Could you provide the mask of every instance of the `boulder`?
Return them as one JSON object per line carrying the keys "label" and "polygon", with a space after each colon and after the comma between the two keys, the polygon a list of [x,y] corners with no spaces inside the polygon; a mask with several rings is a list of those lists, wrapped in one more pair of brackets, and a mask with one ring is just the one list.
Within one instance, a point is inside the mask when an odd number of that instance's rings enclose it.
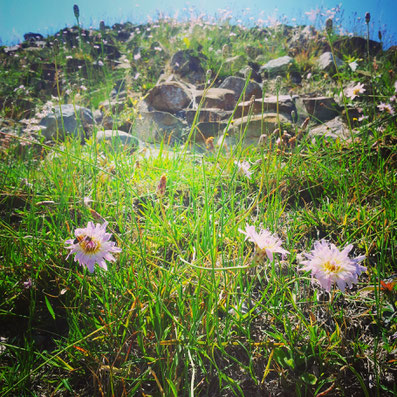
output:
{"label": "boulder", "polygon": [[333,98],[327,97],[315,97],[311,98],[302,98],[307,111],[310,116],[318,121],[324,122],[332,119],[339,115],[341,111],[341,107],[337,104]]}
{"label": "boulder", "polygon": [[[263,98],[256,99],[253,102],[249,101],[239,103],[234,116],[236,117],[240,117],[243,115],[247,115],[250,108],[252,109],[252,114],[257,114],[268,113],[273,113],[277,112],[277,96],[272,96]],[[278,99],[278,107],[279,113],[283,113],[288,119],[292,120],[291,113],[293,110],[297,115],[297,110],[294,101],[290,95],[280,95]]]}
{"label": "boulder", "polygon": [[219,88],[210,88],[203,91],[196,91],[195,96],[195,101],[198,105],[203,99],[203,107],[208,108],[215,108],[225,110],[233,110],[236,102],[235,99],[235,92],[229,89]]}
{"label": "boulder", "polygon": [[24,35],[24,39],[25,41],[29,41],[33,42],[36,41],[40,41],[44,40],[44,37],[39,33],[35,33],[29,32],[25,34]]}
{"label": "boulder", "polygon": [[[224,111],[219,109],[211,108],[201,108],[198,116],[196,122],[219,122],[228,119],[232,113],[231,111]],[[189,125],[192,125],[195,117],[198,110],[194,109],[188,109],[186,112],[186,119]]]}
{"label": "boulder", "polygon": [[166,83],[163,83],[154,87],[150,90],[146,99],[146,102],[148,106],[153,108],[158,111],[174,113],[179,111],[185,108],[189,105],[192,100],[192,94],[188,88],[180,83],[176,82],[170,82]]}
{"label": "boulder", "polygon": [[205,83],[206,73],[202,65],[206,58],[203,54],[195,55],[194,51],[190,50],[181,50],[174,54],[171,59],[170,64],[171,72],[179,76],[190,83],[194,84]]}
{"label": "boulder", "polygon": [[[309,137],[314,138],[319,137],[330,138],[333,140],[339,139],[343,140],[347,140],[351,138],[351,134],[347,125],[343,122],[341,117],[337,117],[319,126],[310,129],[309,133]],[[352,132],[355,134],[355,131]]]}
{"label": "boulder", "polygon": [[195,125],[195,131],[193,132],[194,136],[194,141],[197,143],[201,143],[205,142],[206,139],[210,137],[217,137],[219,134],[221,132],[226,128],[227,124],[226,122],[200,122]]}
{"label": "boulder", "polygon": [[117,130],[105,130],[97,132],[96,137],[97,142],[105,142],[111,145],[114,150],[126,148],[130,149],[135,150],[139,147],[139,140],[135,137],[123,131]]}
{"label": "boulder", "polygon": [[186,132],[186,123],[182,120],[167,112],[155,111],[148,111],[146,112],[141,112],[139,117],[136,119],[133,130],[139,139],[146,142],[159,142],[164,139],[166,143],[181,143]]}
{"label": "boulder", "polygon": [[336,69],[335,64],[336,62],[337,68],[341,67],[344,63],[340,58],[336,57],[335,56],[335,61],[331,52],[325,52],[318,58],[317,63],[317,65],[320,70],[330,74],[334,74],[336,73]]}
{"label": "boulder", "polygon": [[52,113],[49,113],[40,120],[39,124],[42,128],[42,135],[48,140],[53,140],[64,139],[65,136],[72,136],[82,138],[86,136],[89,129],[94,122],[92,112],[86,108],[78,106],[74,106],[71,104],[66,104],[68,105],[55,106]]}
{"label": "boulder", "polygon": [[274,59],[268,62],[260,68],[261,73],[262,73],[269,77],[274,77],[278,75],[286,75],[293,67],[295,63],[293,58],[292,58],[288,56],[284,56],[276,59]]}
{"label": "boulder", "polygon": [[[359,57],[364,58],[367,56],[367,39],[360,37],[347,37],[338,40],[333,43],[333,47],[336,52],[341,56],[346,55]],[[369,52],[371,56],[376,56],[382,49],[382,44],[373,40],[369,40]]]}
{"label": "boulder", "polygon": [[[236,102],[237,102],[241,95],[245,86],[246,80],[240,77],[229,76],[222,82],[219,88],[230,90],[234,91],[234,98]],[[244,95],[243,100],[249,100],[253,95],[257,98],[262,97],[262,90],[261,86],[257,83],[253,81],[249,81],[246,89]]]}
{"label": "boulder", "polygon": [[278,119],[281,125],[290,124],[290,121],[284,116],[280,114],[279,116],[274,113],[270,113],[262,115],[254,115],[251,117],[247,116],[237,119],[235,119],[231,127],[225,132],[232,138],[238,140],[241,134],[245,134],[245,142],[249,144],[254,141],[256,142],[262,134],[268,135],[272,134],[274,130],[278,128]]}
{"label": "boulder", "polygon": [[245,81],[250,75],[250,80],[254,80],[255,82],[260,83],[262,82],[262,78],[258,72],[253,68],[250,66],[244,66],[238,73],[238,77],[242,77]]}

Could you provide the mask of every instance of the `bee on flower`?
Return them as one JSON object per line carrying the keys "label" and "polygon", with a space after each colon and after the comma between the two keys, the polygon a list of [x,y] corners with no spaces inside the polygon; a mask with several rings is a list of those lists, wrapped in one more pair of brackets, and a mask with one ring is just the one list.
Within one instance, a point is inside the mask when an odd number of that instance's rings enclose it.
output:
{"label": "bee on flower", "polygon": [[87,267],[90,273],[94,273],[94,267],[96,263],[105,270],[107,270],[107,266],[106,261],[114,262],[115,259],[112,253],[118,253],[122,251],[120,248],[116,247],[114,242],[110,241],[111,234],[105,232],[108,222],[104,222],[102,225],[98,224],[94,225],[94,222],[88,222],[87,228],[79,228],[75,230],[75,239],[70,239],[65,242],[70,246],[64,247],[70,251],[66,258],[67,259],[71,254],[75,254],[74,261],[78,262],[80,266]]}

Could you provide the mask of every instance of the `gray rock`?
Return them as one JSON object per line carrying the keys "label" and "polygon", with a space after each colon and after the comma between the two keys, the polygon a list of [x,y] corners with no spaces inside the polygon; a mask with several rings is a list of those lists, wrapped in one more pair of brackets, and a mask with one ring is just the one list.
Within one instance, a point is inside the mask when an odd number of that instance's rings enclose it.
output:
{"label": "gray rock", "polygon": [[96,137],[97,142],[105,142],[111,145],[113,149],[117,150],[118,149],[122,149],[127,147],[131,149],[136,150],[139,146],[139,140],[135,137],[125,132],[118,130],[104,130],[97,132]]}
{"label": "gray rock", "polygon": [[294,59],[288,56],[284,56],[276,59],[274,59],[268,62],[260,68],[261,73],[263,73],[269,76],[270,77],[274,77],[278,75],[285,75],[294,65],[295,64]]}
{"label": "gray rock", "polygon": [[[252,110],[252,114],[262,114],[262,105],[263,107],[263,113],[273,113],[277,112],[277,96],[271,96],[263,99],[261,98],[257,99],[253,102],[249,101],[239,103],[234,116],[236,117],[240,117],[244,114],[246,116],[251,108]],[[278,99],[278,106],[279,112],[292,121],[291,112],[294,111],[297,115],[297,110],[295,104],[290,95],[280,95]]]}
{"label": "gray rock", "polygon": [[233,110],[236,102],[235,99],[235,93],[233,90],[222,88],[210,88],[204,91],[196,91],[195,96],[195,102],[199,105],[204,95],[203,103],[202,107],[209,108],[215,108],[225,110]]}
{"label": "gray rock", "polygon": [[[249,144],[256,143],[260,136],[264,134],[268,135],[272,134],[274,130],[278,128],[278,119],[277,114],[273,113],[261,115],[254,115],[251,117],[246,116],[235,120],[230,129],[226,131],[230,138],[234,138],[234,141],[238,141],[240,135],[245,133],[244,143]],[[290,124],[290,121],[284,116],[280,114],[279,119],[281,127],[285,124]]]}
{"label": "gray rock", "polygon": [[304,98],[303,101],[307,111],[310,116],[316,120],[321,122],[328,121],[334,118],[340,114],[341,110],[340,106],[336,103],[334,99],[329,97],[315,97],[313,98]]}
{"label": "gray rock", "polygon": [[226,122],[200,122],[196,124],[194,133],[194,141],[197,143],[201,143],[205,142],[206,139],[210,137],[216,137],[220,134],[219,133],[223,131],[227,124]]}
{"label": "gray rock", "polygon": [[158,111],[149,111],[140,113],[140,117],[137,118],[134,125],[133,130],[136,136],[141,140],[147,142],[158,142],[164,139],[166,143],[170,143],[181,142],[186,132],[186,123],[182,120],[176,117],[170,113]]}
{"label": "gray rock", "polygon": [[67,136],[72,136],[81,138],[85,137],[94,122],[92,112],[86,108],[78,106],[73,106],[72,104],[63,105],[54,107],[53,113],[49,113],[40,120],[39,124],[42,128],[42,133],[47,140],[63,140]]}
{"label": "gray rock", "polygon": [[148,95],[145,101],[150,106],[157,110],[164,112],[168,112],[173,113],[177,112],[185,108],[189,105],[192,100],[192,94],[188,88],[180,83],[176,82],[170,82],[168,83],[163,83],[154,87],[150,90]]}
{"label": "gray rock", "polygon": [[336,73],[335,63],[336,63],[337,67],[341,67],[344,63],[342,60],[337,57],[335,57],[335,62],[333,56],[331,52],[324,52],[319,58],[317,62],[317,65],[320,70],[328,73],[332,73],[332,74]]}
{"label": "gray rock", "polygon": [[192,50],[181,50],[174,54],[170,62],[170,67],[172,71],[183,79],[193,84],[204,83],[205,81],[205,72],[202,64],[205,60],[205,56],[203,54],[199,54],[197,57]]}
{"label": "gray rock", "polygon": [[[314,128],[310,129],[309,133],[309,137],[315,138],[318,137],[330,138],[334,140],[338,139],[345,140],[349,140],[352,136],[347,125],[342,121],[341,117],[337,117],[321,125]],[[353,134],[356,134],[356,131],[353,130]]]}
{"label": "gray rock", "polygon": [[[232,113],[231,111],[224,111],[219,109],[211,108],[201,108],[196,121],[199,122],[217,122],[228,119]],[[198,111],[194,109],[190,109],[186,111],[186,120],[190,126],[193,122],[197,112]]]}
{"label": "gray rock", "polygon": [[[234,98],[237,103],[239,98],[243,91],[246,81],[246,80],[240,77],[228,76],[222,83],[219,87],[220,88],[231,90],[234,92]],[[261,86],[257,83],[253,81],[249,81],[247,87],[245,91],[243,100],[250,100],[253,94],[257,99],[258,98],[262,97],[262,90]]]}

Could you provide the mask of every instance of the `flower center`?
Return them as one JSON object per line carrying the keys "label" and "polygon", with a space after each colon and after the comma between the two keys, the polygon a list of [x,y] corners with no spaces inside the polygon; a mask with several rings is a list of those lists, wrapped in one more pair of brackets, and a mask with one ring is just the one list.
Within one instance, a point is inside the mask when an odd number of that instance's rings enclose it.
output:
{"label": "flower center", "polygon": [[88,236],[86,236],[79,244],[83,250],[84,251],[89,254],[97,252],[100,248],[100,244],[97,240],[92,238]]}
{"label": "flower center", "polygon": [[333,273],[338,273],[341,268],[339,265],[334,262],[326,261],[328,262],[324,263],[323,267],[326,272]]}
{"label": "flower center", "polygon": [[353,94],[357,96],[360,94],[360,88],[357,88],[353,89]]}

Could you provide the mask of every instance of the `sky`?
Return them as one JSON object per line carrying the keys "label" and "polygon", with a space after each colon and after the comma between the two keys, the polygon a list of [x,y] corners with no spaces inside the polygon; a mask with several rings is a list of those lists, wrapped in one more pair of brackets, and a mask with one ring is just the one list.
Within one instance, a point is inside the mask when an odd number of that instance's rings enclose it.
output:
{"label": "sky", "polygon": [[323,28],[325,17],[326,11],[336,7],[340,5],[343,12],[334,16],[336,24],[342,23],[344,29],[355,34],[366,35],[364,16],[366,12],[371,12],[370,33],[372,39],[378,40],[378,31],[382,30],[384,46],[397,45],[397,0],[316,0],[246,0],[242,1],[228,0],[201,0],[195,1],[175,0],[171,2],[156,0],[0,0],[0,45],[13,45],[23,40],[23,34],[29,32],[40,33],[45,36],[54,33],[67,26],[73,26],[76,22],[73,12],[73,5],[78,4],[80,11],[80,22],[85,29],[91,27],[98,28],[101,19],[108,25],[118,22],[130,21],[137,24],[147,22],[149,17],[156,19],[160,12],[164,15],[186,18],[189,16],[189,9],[193,8],[196,14],[204,13],[211,16],[221,16],[225,13],[219,10],[229,9],[235,21],[240,20],[247,25],[259,21],[268,24],[276,20],[282,20],[291,25],[300,24],[313,24],[318,28]]}

